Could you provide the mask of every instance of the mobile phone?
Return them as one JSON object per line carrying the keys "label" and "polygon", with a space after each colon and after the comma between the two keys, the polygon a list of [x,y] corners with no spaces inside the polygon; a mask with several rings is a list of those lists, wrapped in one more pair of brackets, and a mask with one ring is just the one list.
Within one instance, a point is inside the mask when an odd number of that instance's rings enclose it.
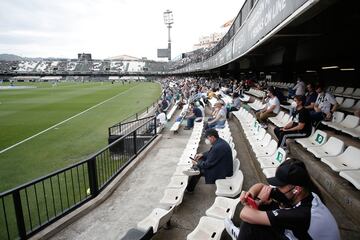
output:
{"label": "mobile phone", "polygon": [[245,198],[245,200],[247,203],[248,204],[249,204],[251,208],[258,209],[258,205],[256,203],[254,199],[249,196]]}

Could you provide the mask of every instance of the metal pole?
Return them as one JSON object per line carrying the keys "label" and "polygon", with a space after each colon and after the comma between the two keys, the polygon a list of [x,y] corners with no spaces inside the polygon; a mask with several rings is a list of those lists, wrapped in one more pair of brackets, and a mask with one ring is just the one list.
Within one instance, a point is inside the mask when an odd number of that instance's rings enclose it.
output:
{"label": "metal pole", "polygon": [[168,25],[168,59],[170,62],[171,58],[171,40],[170,33],[171,25]]}
{"label": "metal pole", "polygon": [[22,239],[27,239],[26,230],[23,212],[20,194],[18,189],[17,191],[13,192],[13,198],[15,213],[18,231],[21,240]]}

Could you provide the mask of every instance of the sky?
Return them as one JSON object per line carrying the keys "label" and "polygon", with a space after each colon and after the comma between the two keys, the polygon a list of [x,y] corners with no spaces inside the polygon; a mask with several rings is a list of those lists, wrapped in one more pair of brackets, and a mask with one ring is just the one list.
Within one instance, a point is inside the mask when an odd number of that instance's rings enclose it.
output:
{"label": "sky", "polygon": [[136,57],[145,57],[156,60],[156,48],[167,48],[167,30],[163,18],[163,12],[169,9],[173,11],[174,23],[171,30],[172,50],[172,56],[175,57],[181,53],[193,50],[193,44],[197,43],[200,36],[207,35],[214,32],[219,32],[222,24],[235,17],[241,8],[244,0],[224,0],[220,1],[210,0],[0,0],[0,53],[15,54],[24,57],[53,57],[76,58],[79,52],[91,53],[94,59],[102,59],[124,54]]}

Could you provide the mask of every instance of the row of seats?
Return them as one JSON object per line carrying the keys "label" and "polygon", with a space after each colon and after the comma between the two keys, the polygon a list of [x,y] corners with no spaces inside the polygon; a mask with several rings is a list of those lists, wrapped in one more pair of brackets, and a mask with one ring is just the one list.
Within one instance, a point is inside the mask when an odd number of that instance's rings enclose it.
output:
{"label": "row of seats", "polygon": [[160,201],[160,207],[154,209],[148,216],[138,223],[136,228],[131,229],[120,239],[125,240],[150,239],[162,227],[166,226],[169,222],[175,208],[181,204],[188,181],[188,177],[182,172],[188,169],[191,163],[190,157],[194,157],[197,151],[202,134],[204,121],[199,122],[195,122],[193,130],[191,135],[180,159],[177,165],[178,165],[171,179],[164,192],[164,195]]}
{"label": "row of seats", "polygon": [[265,96],[265,92],[264,91],[252,88],[251,88],[247,91],[246,92],[246,93],[252,95],[256,97],[261,98]]}
{"label": "row of seats", "polygon": [[277,148],[277,141],[274,139],[272,139],[270,134],[266,132],[266,131],[253,116],[252,114],[246,111],[243,107],[239,111],[233,112],[234,116],[238,119],[243,130],[252,149],[255,154],[256,158],[260,165],[265,176],[267,177],[271,177],[275,176],[275,172],[277,167],[286,159],[286,152],[281,148]]}
{"label": "row of seats", "polygon": [[173,117],[172,116],[175,112],[178,106],[179,102],[179,100],[177,100],[174,104],[173,106],[167,114],[167,120],[169,120]]}
{"label": "row of seats", "polygon": [[339,104],[339,108],[340,110],[354,113],[355,111],[360,110],[360,100],[358,100],[355,104],[355,99],[351,98],[345,98],[345,99],[342,97],[337,97],[335,98],[338,104]]}
{"label": "row of seats", "polygon": [[334,87],[336,86],[329,86],[326,90],[332,93],[337,96],[349,97],[353,98],[360,99],[360,88],[356,88],[350,87],[346,88],[342,86]]}
{"label": "row of seats", "polygon": [[268,82],[267,85],[270,86],[271,86],[279,88],[292,88],[296,85],[294,83],[278,82]]}
{"label": "row of seats", "polygon": [[360,149],[353,146],[348,146],[345,150],[345,145],[343,141],[335,137],[328,138],[328,136],[326,132],[320,130],[316,130],[312,135],[307,138],[300,139],[296,139],[296,142],[303,146],[306,150],[313,154],[317,158],[318,158],[324,163],[328,165],[333,171],[340,172],[340,176],[341,176],[353,184],[356,188],[360,190],[360,162],[357,158],[360,154]]}
{"label": "row of seats", "polygon": [[213,204],[210,208],[206,210],[206,216],[202,216],[197,226],[192,232],[187,235],[187,240],[191,240],[220,239],[225,227],[224,224],[224,218],[232,218],[235,212],[236,207],[239,202],[239,198],[233,199],[235,197],[239,195],[242,189],[243,177],[242,171],[239,169],[240,165],[240,161],[236,157],[237,154],[235,148],[229,127],[226,121],[225,127],[221,129],[217,129],[221,138],[228,142],[232,149],[233,153],[233,176],[229,177],[225,179],[220,179],[215,182],[216,186],[216,192],[215,192],[217,196]]}
{"label": "row of seats", "polygon": [[345,114],[342,112],[337,112],[339,111],[335,112],[334,111],[333,117],[331,122],[322,121],[322,124],[334,129],[350,135],[356,138],[360,138],[360,118],[356,116],[350,114],[345,117]]}
{"label": "row of seats", "polygon": [[179,130],[181,123],[183,120],[185,116],[189,106],[189,104],[185,104],[182,109],[179,115],[174,123],[170,129],[170,131],[175,132],[177,132]]}
{"label": "row of seats", "polygon": [[255,111],[258,111],[262,109],[267,105],[265,104],[263,104],[262,101],[261,101],[257,99],[254,99],[256,100],[252,103],[247,104]]}

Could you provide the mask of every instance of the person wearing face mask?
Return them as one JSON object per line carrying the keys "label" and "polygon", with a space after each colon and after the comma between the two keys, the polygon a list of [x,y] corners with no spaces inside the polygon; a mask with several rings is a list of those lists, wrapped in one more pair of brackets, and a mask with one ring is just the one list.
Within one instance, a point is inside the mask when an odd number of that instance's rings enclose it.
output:
{"label": "person wearing face mask", "polygon": [[324,88],[325,87],[320,84],[316,87],[316,91],[318,94],[317,98],[314,105],[314,111],[311,111],[310,114],[311,117],[314,121],[319,122],[323,120],[329,121],[332,117],[332,115],[336,110],[338,108],[338,104],[335,99],[333,95],[327,92],[325,92]]}
{"label": "person wearing face mask", "polygon": [[219,137],[218,132],[214,129],[208,129],[205,133],[205,143],[211,146],[210,150],[203,153],[198,153],[195,157],[193,161],[192,159],[193,167],[189,170],[182,172],[187,175],[190,176],[188,184],[186,188],[187,192],[193,192],[195,187],[199,180],[201,176],[205,176],[205,184],[214,184],[217,179],[223,179],[229,177],[233,175],[233,159],[232,152],[231,148],[227,142]]}
{"label": "person wearing face mask", "polygon": [[271,87],[269,87],[267,91],[267,95],[269,99],[267,104],[266,104],[265,108],[256,113],[256,116],[257,120],[261,123],[262,127],[267,128],[266,122],[269,117],[273,117],[277,115],[279,113],[280,109],[280,102],[276,95],[275,94],[275,89]]}
{"label": "person wearing face mask", "polygon": [[286,140],[290,138],[302,138],[310,136],[312,131],[311,119],[308,110],[303,106],[305,101],[305,97],[296,95],[294,98],[294,101],[296,110],[293,114],[292,120],[285,126],[281,128],[277,127],[273,130],[278,139],[278,147],[284,148],[286,145]]}
{"label": "person wearing face mask", "polygon": [[[244,206],[240,213],[241,223],[240,228],[235,227],[230,219],[225,219],[225,226],[227,231],[233,240],[238,240],[249,239],[253,240],[260,239],[303,239],[326,240],[336,240],[340,239],[339,229],[333,216],[327,207],[323,204],[318,190],[312,181],[303,162],[295,159],[288,159],[279,166],[274,177],[266,179],[271,186],[260,183],[254,185],[246,192],[242,192],[239,199]],[[247,202],[247,197],[252,197],[258,205],[258,209],[252,208]]]}

